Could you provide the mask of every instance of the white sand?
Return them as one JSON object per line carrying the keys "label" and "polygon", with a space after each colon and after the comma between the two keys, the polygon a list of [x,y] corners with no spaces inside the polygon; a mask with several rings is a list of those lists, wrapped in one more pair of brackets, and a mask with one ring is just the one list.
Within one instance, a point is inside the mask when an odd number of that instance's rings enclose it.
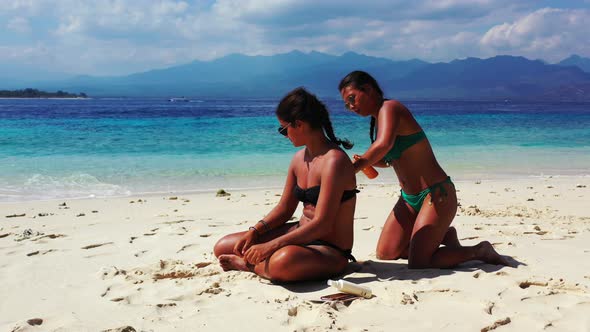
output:
{"label": "white sand", "polygon": [[[364,185],[357,202],[354,254],[360,261],[344,279],[371,287],[375,297],[367,300],[356,300],[347,306],[341,303],[316,303],[309,301],[336,292],[321,281],[284,286],[274,285],[247,272],[222,272],[212,252],[213,244],[224,234],[245,229],[263,216],[278,200],[280,190],[231,192],[231,197],[219,198],[213,193],[180,196],[170,200],[175,195],[83,200],[52,201],[0,204],[0,331],[99,331],[130,326],[137,331],[302,331],[487,331],[590,331],[590,177],[555,177],[518,180],[456,182],[461,205],[454,223],[463,245],[472,245],[488,239],[501,254],[511,257],[517,268],[469,263],[452,270],[407,270],[406,260],[382,261],[375,259],[374,249],[381,227],[398,194],[398,186]],[[42,319],[41,325],[32,326],[27,321],[34,318]]]}

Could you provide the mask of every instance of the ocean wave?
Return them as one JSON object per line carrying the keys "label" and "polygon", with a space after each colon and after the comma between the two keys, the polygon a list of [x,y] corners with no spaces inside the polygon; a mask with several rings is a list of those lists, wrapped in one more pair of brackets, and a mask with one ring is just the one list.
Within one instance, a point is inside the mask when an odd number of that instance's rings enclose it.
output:
{"label": "ocean wave", "polygon": [[16,201],[37,200],[67,198],[106,197],[117,196],[123,196],[131,194],[130,190],[122,186],[110,183],[103,182],[93,175],[84,173],[80,173],[61,176],[54,176],[39,174],[34,174],[29,177],[20,185],[16,185],[0,187],[0,201]]}

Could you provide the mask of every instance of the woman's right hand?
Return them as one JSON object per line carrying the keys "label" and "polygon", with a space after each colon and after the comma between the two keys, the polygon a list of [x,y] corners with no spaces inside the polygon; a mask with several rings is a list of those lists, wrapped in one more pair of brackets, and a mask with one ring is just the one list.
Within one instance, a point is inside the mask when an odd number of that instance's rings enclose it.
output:
{"label": "woman's right hand", "polygon": [[361,169],[360,170],[358,162],[361,158],[361,155],[355,154],[353,155],[353,159],[352,161],[355,172],[356,173],[358,173]]}
{"label": "woman's right hand", "polygon": [[244,253],[253,245],[257,243],[257,239],[258,235],[256,232],[251,229],[250,229],[243,235],[241,239],[239,239],[235,245],[233,250],[234,254],[235,254],[240,257],[243,257]]}

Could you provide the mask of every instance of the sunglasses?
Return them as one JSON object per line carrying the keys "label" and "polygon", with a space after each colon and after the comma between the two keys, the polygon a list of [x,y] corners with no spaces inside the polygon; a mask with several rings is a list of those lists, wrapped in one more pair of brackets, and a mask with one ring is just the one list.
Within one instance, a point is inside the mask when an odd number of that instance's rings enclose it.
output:
{"label": "sunglasses", "polygon": [[281,125],[278,129],[278,132],[282,135],[286,137],[288,134],[288,128],[291,124],[292,123],[288,123],[287,125],[283,127]]}
{"label": "sunglasses", "polygon": [[346,98],[345,107],[350,110],[351,109],[351,105],[353,105],[355,104],[356,96],[355,94],[351,94]]}

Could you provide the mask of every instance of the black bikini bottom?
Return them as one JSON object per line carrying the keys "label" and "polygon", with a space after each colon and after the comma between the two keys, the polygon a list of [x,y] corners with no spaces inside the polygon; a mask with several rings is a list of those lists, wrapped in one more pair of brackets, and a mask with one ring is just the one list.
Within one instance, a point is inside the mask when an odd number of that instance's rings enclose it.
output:
{"label": "black bikini bottom", "polygon": [[349,261],[356,262],[356,258],[352,255],[352,251],[351,249],[345,250],[329,242],[321,240],[315,240],[306,244],[307,245],[320,245],[329,247],[334,249],[338,251],[341,255],[349,260]]}

